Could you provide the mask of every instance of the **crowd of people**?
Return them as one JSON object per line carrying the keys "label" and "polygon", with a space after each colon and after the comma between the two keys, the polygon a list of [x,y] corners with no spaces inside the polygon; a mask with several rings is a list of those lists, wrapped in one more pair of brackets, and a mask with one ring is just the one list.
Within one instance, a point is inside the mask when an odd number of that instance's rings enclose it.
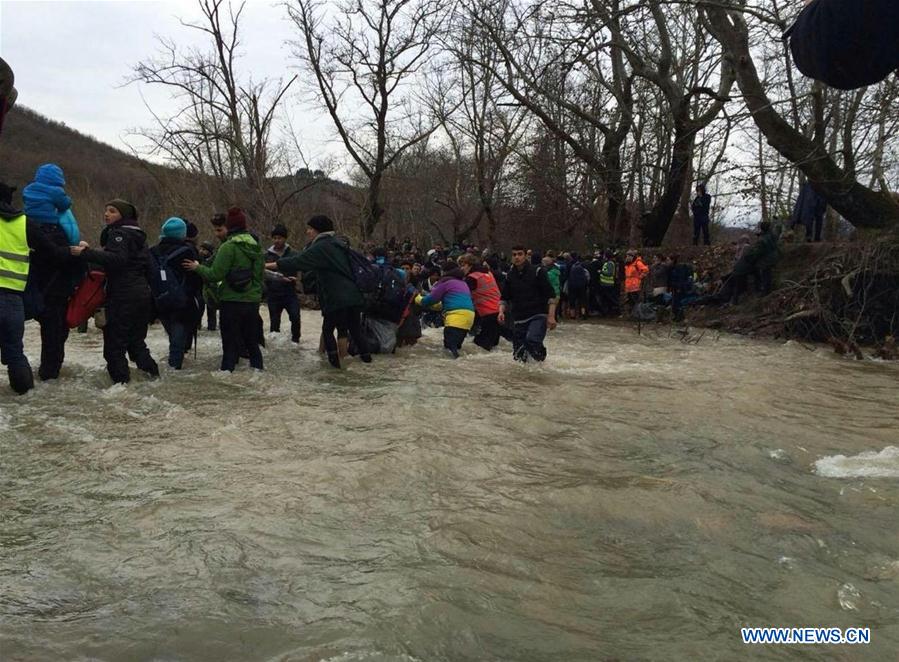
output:
{"label": "crowd of people", "polygon": [[585,258],[574,252],[541,252],[514,245],[509,255],[472,246],[438,244],[423,252],[409,239],[354,250],[326,215],[314,215],[306,224],[304,249],[291,247],[286,226],[272,227],[268,249],[248,225],[247,214],[238,206],[211,217],[211,229],[219,244],[199,240],[199,228],[187,219],[173,216],[160,225],[158,242],[149,241],[136,207],[125,199],[111,199],[104,208],[104,227],[96,246],[82,238],[60,167],[45,163],[23,191],[24,210],[13,204],[15,187],[0,185],[0,348],[12,388],[21,394],[33,387],[33,374],[23,347],[25,319],[35,319],[40,326],[41,348],[38,375],[42,381],[59,377],[70,327],[82,325],[95,310],[82,301],[88,279],[104,279],[105,302],[95,318],[103,333],[103,355],[113,383],[128,383],[132,364],[154,378],[160,372],[146,342],[148,327],[158,320],[168,337],[168,366],[180,370],[202,327],[221,333],[221,370],[233,371],[243,357],[254,369],[263,370],[264,327],[259,307],[264,300],[269,310],[269,332],[279,333],[282,316],[287,313],[293,343],[301,340],[300,296],[317,304],[323,318],[318,348],[337,369],[351,355],[368,364],[374,355],[417,343],[424,326],[442,327],[445,352],[456,359],[467,337],[481,350],[492,351],[506,338],[517,362],[546,360],[545,335],[562,320],[649,314],[668,307],[679,321],[687,304],[736,302],[752,275],[760,292],[771,288],[771,270],[779,255],[777,241],[765,223],[756,243],[742,245],[732,270],[716,284],[711,274],[696,272],[676,255],[655,254],[646,259],[636,250],[598,250]]}

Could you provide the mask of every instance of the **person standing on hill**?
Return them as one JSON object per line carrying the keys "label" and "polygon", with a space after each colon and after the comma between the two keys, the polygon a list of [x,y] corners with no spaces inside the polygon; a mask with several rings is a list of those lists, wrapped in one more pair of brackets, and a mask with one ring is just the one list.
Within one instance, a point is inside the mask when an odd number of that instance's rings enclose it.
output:
{"label": "person standing on hill", "polygon": [[341,368],[340,355],[334,334],[344,341],[350,336],[363,362],[371,362],[371,354],[361,328],[361,315],[364,304],[363,296],[356,284],[352,269],[347,245],[336,236],[333,223],[326,215],[314,215],[307,223],[306,235],[310,242],[306,249],[266,264],[266,268],[290,275],[299,272],[314,272],[323,319],[322,327],[323,341],[329,363],[336,368]]}
{"label": "person standing on hill", "polygon": [[[282,312],[286,311],[291,325],[291,340],[295,343],[299,343],[301,332],[301,321],[299,301],[296,290],[296,278],[286,276],[270,270],[266,270],[265,278],[267,302],[270,319],[270,332],[279,333]],[[279,224],[274,227],[271,233],[272,245],[266,250],[265,259],[267,263],[275,262],[279,259],[293,255],[296,251],[287,243],[288,231],[285,226]]]}
{"label": "person standing on hill", "polygon": [[827,205],[824,199],[818,195],[810,183],[806,182],[802,187],[791,214],[791,230],[803,225],[805,232],[805,238],[807,242],[821,242],[823,223]]}
{"label": "person standing on hill", "polygon": [[259,343],[259,306],[261,302],[264,262],[262,250],[258,242],[247,230],[247,219],[244,211],[236,206],[227,211],[224,228],[228,231],[210,266],[204,266],[195,260],[184,260],[183,265],[186,270],[195,272],[207,283],[220,283],[218,295],[220,302],[220,322],[222,349],[221,371],[233,372],[240,358],[241,348],[248,353],[250,365],[253,369],[264,370],[263,359]]}
{"label": "person standing on hill", "polygon": [[133,204],[121,199],[115,199],[106,204],[104,215],[106,226],[101,233],[99,249],[91,249],[85,241],[70,248],[71,253],[86,262],[100,265],[106,273],[106,324],[103,328],[104,347],[103,352],[109,374],[114,383],[129,383],[130,371],[127,356],[133,360],[139,369],[154,377],[160,373],[145,342],[148,327],[153,317],[153,301],[149,283],[151,260],[146,243],[146,235],[138,225],[138,213]]}
{"label": "person standing on hill", "polygon": [[711,196],[707,192],[705,183],[699,182],[696,188],[697,194],[691,204],[691,210],[693,214],[693,246],[698,245],[701,232],[703,238],[703,242],[706,246],[710,245],[710,218]]}

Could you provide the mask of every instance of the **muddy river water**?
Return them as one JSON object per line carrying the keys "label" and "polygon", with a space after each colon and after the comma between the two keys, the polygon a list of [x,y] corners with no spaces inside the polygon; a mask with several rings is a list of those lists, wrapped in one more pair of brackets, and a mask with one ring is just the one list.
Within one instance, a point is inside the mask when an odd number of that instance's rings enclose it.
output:
{"label": "muddy river water", "polygon": [[[218,373],[219,338],[204,331],[184,371],[112,388],[104,369],[99,332],[72,335],[62,378],[19,398],[0,387],[0,660],[328,660],[332,662],[462,660],[897,660],[899,656],[899,364],[846,361],[824,350],[694,331],[688,343],[664,330],[590,324],[563,326],[548,339],[549,359],[543,366],[516,366],[507,349],[488,355],[469,343],[455,363],[442,355],[439,330],[431,330],[417,347],[334,372],[316,355],[318,313],[304,310],[304,336],[298,349],[285,336],[269,337],[265,372]],[[865,646],[746,646],[739,635],[741,626],[870,627],[871,643]],[[164,356],[165,337],[157,325],[149,335],[154,357]],[[38,329],[29,325],[26,345],[36,367]]]}

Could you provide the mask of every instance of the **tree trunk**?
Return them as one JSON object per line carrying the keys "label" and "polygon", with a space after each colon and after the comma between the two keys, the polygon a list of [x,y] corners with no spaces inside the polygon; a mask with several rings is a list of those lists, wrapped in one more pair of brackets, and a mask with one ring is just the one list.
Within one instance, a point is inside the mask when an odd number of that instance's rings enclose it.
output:
{"label": "tree trunk", "polygon": [[661,196],[652,209],[645,217],[642,232],[642,241],[645,246],[659,246],[662,242],[677,208],[687,180],[694,150],[696,131],[690,122],[681,116],[675,118],[675,131],[670,164],[665,181],[665,187]]}
{"label": "tree trunk", "polygon": [[384,212],[379,202],[381,183],[381,174],[378,173],[370,179],[362,214],[362,219],[361,228],[363,241],[367,241],[372,238],[374,231]]}

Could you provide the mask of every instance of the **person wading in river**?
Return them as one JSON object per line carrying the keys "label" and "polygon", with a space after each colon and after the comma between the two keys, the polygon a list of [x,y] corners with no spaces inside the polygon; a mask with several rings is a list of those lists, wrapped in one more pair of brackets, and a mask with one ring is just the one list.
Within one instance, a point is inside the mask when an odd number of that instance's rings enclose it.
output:
{"label": "person wading in river", "polygon": [[91,249],[85,241],[70,248],[71,253],[90,263],[102,266],[106,274],[106,324],[103,329],[104,347],[103,352],[109,374],[115,384],[130,382],[129,356],[139,369],[154,377],[159,375],[158,365],[153,359],[145,342],[149,325],[153,317],[153,300],[149,283],[151,259],[144,232],[138,225],[136,207],[125,200],[116,199],[107,203],[104,213],[105,226],[100,237],[101,249]]}
{"label": "person wading in river", "polygon": [[484,265],[478,256],[467,254],[459,257],[459,264],[465,276],[465,282],[470,289],[477,316],[478,333],[474,339],[474,343],[489,352],[498,345],[500,336],[498,318],[501,295],[494,276],[490,272],[489,268]]}
{"label": "person wading in river", "polygon": [[[279,334],[282,313],[286,311],[291,325],[291,340],[295,343],[299,343],[301,332],[300,305],[296,290],[296,278],[284,276],[276,272],[267,270],[265,274],[266,296],[270,320],[270,332]],[[282,258],[288,257],[296,252],[287,242],[288,232],[286,226],[278,224],[271,232],[272,244],[267,250],[265,256],[266,262],[270,263]]]}
{"label": "person wading in river", "polygon": [[420,294],[416,299],[416,304],[424,308],[434,309],[438,305],[442,306],[444,325],[444,347],[454,359],[459,357],[459,352],[466,336],[474,324],[475,310],[470,288],[463,282],[464,272],[453,262],[446,262],[441,269],[441,278],[426,296]]}
{"label": "person wading in river", "polygon": [[347,246],[335,234],[333,222],[326,215],[315,215],[307,223],[306,235],[310,242],[307,249],[265,264],[267,268],[290,276],[299,272],[314,272],[323,319],[322,329],[323,341],[329,362],[334,368],[341,368],[340,356],[334,334],[336,330],[339,340],[351,337],[362,361],[368,364],[372,359],[366,340],[361,329],[361,316],[364,300],[354,278]]}
{"label": "person wading in river", "polygon": [[246,216],[241,208],[233,207],[227,211],[226,219],[227,237],[218,250],[210,266],[202,266],[195,260],[186,260],[182,263],[185,269],[197,272],[207,283],[221,283],[218,295],[220,302],[220,323],[222,346],[221,370],[233,372],[238,362],[242,348],[248,352],[251,367],[260,370],[264,368],[262,355],[259,345],[259,305],[261,300],[264,262],[262,250],[257,240],[248,232]]}
{"label": "person wading in river", "polygon": [[530,264],[524,247],[517,246],[512,248],[512,260],[513,264],[502,289],[502,299],[498,322],[504,325],[506,316],[511,314],[514,323],[513,338],[513,359],[527,363],[528,357],[538,361],[546,360],[547,351],[543,343],[548,328],[553,330],[556,326],[555,313],[557,302],[554,290],[547,277],[545,271]]}
{"label": "person wading in river", "polygon": [[22,394],[33,388],[33,374],[24,350],[23,342],[25,318],[24,293],[31,274],[32,258],[30,251],[34,251],[33,256],[46,264],[63,265],[72,261],[67,244],[61,245],[48,238],[37,223],[27,218],[23,212],[12,204],[12,198],[15,188],[0,182],[0,361],[6,366],[10,385],[17,394]]}

